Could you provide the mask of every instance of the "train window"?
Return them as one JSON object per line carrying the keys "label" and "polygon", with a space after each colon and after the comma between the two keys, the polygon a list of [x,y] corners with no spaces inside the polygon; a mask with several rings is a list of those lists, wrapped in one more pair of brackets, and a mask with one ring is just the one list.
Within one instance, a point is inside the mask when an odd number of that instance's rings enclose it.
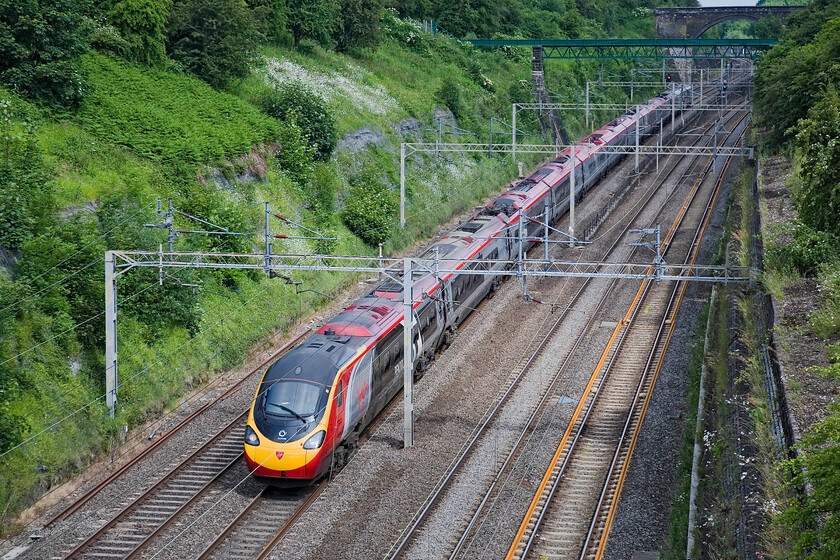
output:
{"label": "train window", "polygon": [[270,414],[278,416],[312,416],[318,411],[318,401],[322,391],[322,386],[309,382],[293,380],[282,380],[273,384],[267,392],[265,410]]}
{"label": "train window", "polygon": [[343,406],[343,385],[342,381],[339,381],[336,393],[336,399],[338,408],[339,407]]}

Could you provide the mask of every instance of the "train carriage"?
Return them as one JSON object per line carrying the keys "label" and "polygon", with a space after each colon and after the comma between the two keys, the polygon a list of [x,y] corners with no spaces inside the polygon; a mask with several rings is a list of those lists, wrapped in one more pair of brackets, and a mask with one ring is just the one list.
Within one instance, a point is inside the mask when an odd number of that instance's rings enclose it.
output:
{"label": "train carriage", "polygon": [[[310,484],[350,458],[360,433],[402,389],[403,355],[403,288],[399,282],[387,280],[326,323],[322,328],[268,367],[256,392],[247,420],[244,445],[246,458],[253,475],[279,486]],[[555,222],[569,209],[571,154],[567,149],[465,221],[420,257],[445,259],[450,270],[471,266],[501,267],[500,261],[513,260],[520,249],[519,230],[523,229],[522,250],[533,246],[532,238],[541,235],[547,207],[550,221]],[[438,277],[419,272],[413,290],[414,324],[410,361],[419,374],[433,358],[436,350],[449,342],[460,323],[499,283],[502,276],[449,273]],[[667,122],[672,117],[671,98],[676,95],[681,108],[691,91],[685,85],[636,107],[634,111],[618,117],[577,144],[574,159],[576,198],[583,197],[623,156],[601,150],[605,146],[634,146],[637,121],[641,138],[658,131],[660,118]]]}

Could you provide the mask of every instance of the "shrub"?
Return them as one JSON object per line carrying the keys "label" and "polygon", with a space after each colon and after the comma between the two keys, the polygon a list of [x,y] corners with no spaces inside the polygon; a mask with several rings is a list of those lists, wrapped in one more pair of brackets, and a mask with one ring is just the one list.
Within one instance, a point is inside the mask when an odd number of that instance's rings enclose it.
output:
{"label": "shrub", "polygon": [[323,161],[329,159],[337,144],[338,137],[335,120],[323,99],[302,83],[298,82],[291,82],[264,94],[258,101],[260,108],[268,115],[281,120],[288,120],[291,112],[295,113],[295,123],[301,128],[308,139],[310,145],[314,147],[316,160]]}
{"label": "shrub", "polygon": [[768,268],[778,270],[792,270],[808,276],[814,276],[823,264],[838,260],[838,243],[836,238],[827,232],[819,232],[801,223],[794,223],[792,229],[792,239],[790,243],[781,246],[769,247],[766,252],[766,257]]}
{"label": "shrub", "polygon": [[252,12],[243,2],[224,0],[181,0],[174,5],[170,18],[168,30],[170,55],[190,72],[216,88],[221,88],[232,79],[244,78],[250,70],[250,64],[263,37],[258,31],[258,25]]}
{"label": "shrub", "polygon": [[340,0],[340,6],[339,23],[336,29],[337,50],[346,51],[351,48],[375,47],[379,43],[380,25],[384,9],[384,0]]}
{"label": "shrub", "polygon": [[296,113],[292,111],[287,115],[287,120],[280,129],[279,138],[281,148],[278,157],[278,162],[287,175],[301,186],[309,184],[313,169],[313,158],[315,151],[309,144],[302,130],[296,123]]}
{"label": "shrub", "polygon": [[328,224],[331,220],[335,210],[335,205],[336,195],[341,182],[339,178],[339,173],[335,165],[331,165],[324,163],[319,163],[315,165],[311,184],[309,191],[309,202],[319,222]]}
{"label": "shrub", "polygon": [[128,60],[141,63],[150,66],[156,66],[162,64],[166,57],[165,40],[165,28],[173,0],[120,0],[108,13],[107,18],[109,22],[119,33],[125,41],[127,49],[126,56]]}
{"label": "shrub", "polygon": [[366,169],[350,179],[350,189],[341,214],[342,220],[352,232],[366,243],[373,246],[384,242],[390,237],[391,231],[396,222],[395,218],[398,206],[395,194],[379,179],[373,176],[372,170]]}
{"label": "shrub", "polygon": [[826,91],[822,100],[809,110],[807,118],[799,121],[796,143],[801,152],[800,186],[794,190],[794,201],[798,215],[802,221],[814,229],[840,235],[840,225],[836,217],[840,209],[840,193],[837,188],[840,178],[840,96],[835,87],[831,86]]}
{"label": "shrub", "polygon": [[302,39],[311,39],[326,47],[331,47],[331,36],[338,25],[339,11],[339,5],[337,0],[296,0],[287,4],[287,26],[293,37],[295,46],[299,44]]}
{"label": "shrub", "polygon": [[51,174],[43,160],[41,151],[34,138],[34,126],[21,117],[9,99],[0,99],[0,217],[0,245],[10,249],[16,249],[41,226],[49,222],[49,214],[53,204],[53,184]]}
{"label": "shrub", "polygon": [[444,79],[440,89],[437,91],[437,96],[452,112],[457,119],[462,113],[462,109],[460,96],[460,92],[458,86],[452,78],[448,77]]}

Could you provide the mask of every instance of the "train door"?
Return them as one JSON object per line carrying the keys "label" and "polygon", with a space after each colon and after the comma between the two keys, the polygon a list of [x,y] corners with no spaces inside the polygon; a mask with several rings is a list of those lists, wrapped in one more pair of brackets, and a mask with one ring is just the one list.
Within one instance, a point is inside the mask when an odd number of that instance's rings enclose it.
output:
{"label": "train door", "polygon": [[331,433],[344,435],[349,427],[347,422],[345,400],[346,402],[346,381],[350,376],[342,375],[339,380],[334,393],[335,413],[333,422],[335,430]]}
{"label": "train door", "polygon": [[344,435],[354,428],[360,421],[364,422],[364,418],[370,405],[372,376],[373,351],[367,351],[354,367],[347,386],[346,404],[344,409],[346,418],[344,425]]}
{"label": "train door", "polygon": [[452,284],[451,280],[445,283],[443,292],[444,296],[445,304],[445,324],[452,324],[454,321],[454,306],[452,290]]}
{"label": "train door", "polygon": [[412,343],[412,349],[411,347],[412,354],[410,358],[415,368],[416,368],[418,363],[417,360],[422,358],[423,348],[423,335],[420,320],[415,309],[413,316]]}

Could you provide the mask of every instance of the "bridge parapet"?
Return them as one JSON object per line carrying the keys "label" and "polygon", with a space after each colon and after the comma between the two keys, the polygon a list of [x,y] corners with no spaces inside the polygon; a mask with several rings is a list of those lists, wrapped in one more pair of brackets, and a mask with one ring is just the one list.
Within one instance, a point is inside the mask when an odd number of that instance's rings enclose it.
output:
{"label": "bridge parapet", "polygon": [[762,6],[756,7],[740,6],[732,7],[696,8],[659,8],[655,10],[657,32],[661,38],[685,38],[696,39],[701,37],[703,33],[713,26],[726,21],[738,19],[747,19],[756,21],[768,15],[774,15],[785,21],[790,14],[805,7],[803,6]]}

